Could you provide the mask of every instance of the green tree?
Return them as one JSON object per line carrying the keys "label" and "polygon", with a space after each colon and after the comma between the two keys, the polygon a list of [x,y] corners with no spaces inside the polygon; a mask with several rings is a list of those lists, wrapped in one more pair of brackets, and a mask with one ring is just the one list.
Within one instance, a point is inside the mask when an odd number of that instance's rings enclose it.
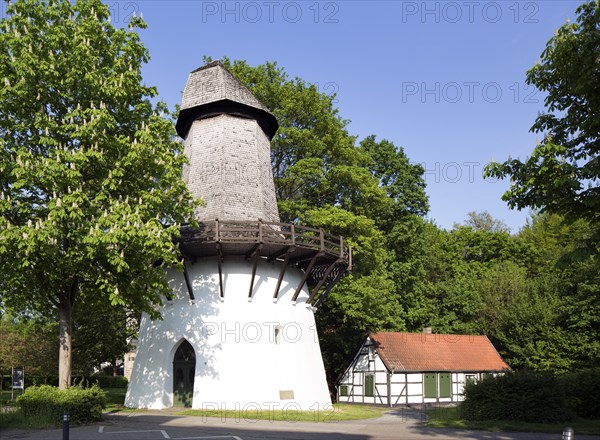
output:
{"label": "green tree", "polygon": [[24,366],[27,375],[41,375],[46,376],[55,369],[58,351],[58,341],[56,337],[57,324],[29,317],[16,317],[3,314],[0,318],[0,373],[10,374],[11,368],[19,366]]}
{"label": "green tree", "polygon": [[70,384],[72,357],[72,327],[73,307],[77,302],[90,303],[92,307],[81,311],[81,320],[94,311],[92,298],[97,297],[112,304],[157,315],[154,307],[169,290],[164,271],[158,263],[180,267],[178,249],[172,238],[178,236],[180,223],[191,219],[195,204],[180,177],[184,157],[164,105],[151,103],[157,89],[142,84],[140,68],[150,58],[134,29],[146,27],[141,18],[132,18],[128,29],[116,29],[110,24],[108,7],[99,0],[78,0],[72,4],[66,0],[16,0],[7,7],[7,16],[0,23],[0,123],[0,290],[4,304],[16,310],[30,310],[57,318],[60,324],[59,385],[63,388]]}
{"label": "green tree", "polygon": [[562,373],[567,371],[577,364],[577,358],[573,352],[572,334],[564,320],[564,300],[561,296],[559,280],[554,273],[550,272],[538,276],[529,282],[529,287],[518,291],[501,316],[493,335],[495,340],[499,341],[500,349],[508,363],[515,369],[527,369],[537,371],[550,371],[556,373]]}
{"label": "green tree", "polygon": [[403,149],[386,140],[378,141],[374,135],[359,141],[347,131],[348,121],[343,119],[334,105],[335,97],[320,93],[316,87],[299,78],[289,78],[285,70],[272,61],[253,68],[243,61],[224,58],[223,62],[237,78],[257,96],[277,117],[280,127],[271,144],[271,157],[281,219],[324,228],[333,233],[343,235],[353,247],[353,273],[335,287],[316,315],[328,376],[332,385],[339,370],[368,330],[401,330],[406,328],[402,301],[422,274],[422,266],[418,256],[419,242],[423,226],[422,216],[426,214],[428,207],[422,166],[411,163]]}
{"label": "green tree", "polygon": [[512,303],[515,295],[528,286],[529,262],[532,257],[532,250],[530,245],[503,231],[490,231],[486,228],[476,229],[470,226],[457,226],[451,231],[444,231],[433,224],[427,223],[423,251],[425,274],[425,281],[412,297],[420,299],[413,307],[412,313],[415,319],[411,324],[411,329],[417,330],[421,327],[431,325],[436,332],[463,333],[483,333],[493,338],[497,329],[497,325],[504,312],[506,305]]}
{"label": "green tree", "polygon": [[[600,358],[600,342],[597,337],[600,332],[600,277],[598,271],[598,248],[590,249],[590,238],[596,230],[586,220],[580,220],[566,223],[561,216],[544,214],[533,217],[519,235],[519,239],[528,243],[532,243],[537,251],[534,264],[538,268],[533,272],[532,283],[538,298],[551,295],[550,299],[544,299],[540,304],[547,303],[546,317],[552,317],[551,325],[546,331],[546,335],[561,334],[560,345],[563,349],[557,352],[556,358],[552,363],[559,370],[591,367],[597,364]],[[559,362],[559,354],[563,359]],[[537,337],[542,338],[543,333]]]}
{"label": "green tree", "polygon": [[137,334],[139,326],[138,314],[122,305],[113,305],[105,298],[88,298],[82,298],[75,305],[73,311],[73,369],[76,375],[89,376],[95,371],[109,364],[113,367],[113,374],[116,369],[123,364],[124,356],[130,349],[129,341]]}
{"label": "green tree", "polygon": [[486,175],[502,178],[509,176],[512,182],[511,187],[503,196],[510,206],[518,208],[531,207],[547,212],[563,214],[571,218],[585,218],[597,225],[600,218],[600,58],[598,54],[600,43],[600,1],[593,0],[578,6],[576,22],[563,25],[548,42],[541,56],[541,61],[527,72],[527,83],[546,93],[545,105],[548,111],[537,118],[531,131],[543,133],[543,138],[534,149],[532,155],[524,161],[514,159],[501,163],[491,163],[486,169]]}
{"label": "green tree", "polygon": [[529,296],[520,298],[507,311],[503,333],[499,333],[507,349],[515,355],[517,365],[561,371],[593,365],[598,362],[600,351],[597,335],[600,331],[600,281],[598,276],[600,264],[600,59],[600,1],[593,0],[578,6],[576,22],[562,25],[548,42],[539,63],[527,72],[527,82],[547,94],[545,101],[547,112],[538,116],[532,128],[534,132],[542,133],[543,137],[526,160],[511,159],[503,163],[491,163],[486,169],[486,175],[512,178],[511,188],[503,196],[510,206],[516,208],[533,207],[544,213],[535,217],[519,234],[519,239],[532,245],[536,251],[529,269],[532,276]]}
{"label": "green tree", "polygon": [[[485,210],[480,212],[472,211],[467,214],[467,218],[464,225],[468,226],[477,231],[492,232],[510,232],[510,228],[502,221],[493,217],[487,210]],[[453,229],[457,229],[462,225],[455,224]]]}

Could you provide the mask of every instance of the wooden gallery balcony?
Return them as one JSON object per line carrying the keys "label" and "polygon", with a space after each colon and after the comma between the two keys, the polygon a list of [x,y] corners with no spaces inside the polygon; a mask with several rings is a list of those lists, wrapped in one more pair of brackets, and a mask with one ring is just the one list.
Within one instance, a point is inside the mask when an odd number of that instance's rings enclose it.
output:
{"label": "wooden gallery balcony", "polygon": [[[257,221],[214,221],[199,222],[199,227],[182,226],[179,247],[186,261],[193,262],[200,258],[215,257],[218,263],[220,296],[224,298],[222,266],[224,256],[242,256],[253,263],[252,275],[247,296],[251,301],[258,260],[281,261],[281,268],[273,299],[277,301],[283,278],[288,267],[292,265],[302,270],[304,274],[291,300],[295,302],[305,284],[309,287],[309,297],[306,302],[316,308],[325,299],[333,285],[352,269],[352,251],[350,246],[344,242],[343,237],[329,234],[323,230],[289,223],[280,223]],[[193,290],[186,269],[184,275],[190,296],[194,300]]]}

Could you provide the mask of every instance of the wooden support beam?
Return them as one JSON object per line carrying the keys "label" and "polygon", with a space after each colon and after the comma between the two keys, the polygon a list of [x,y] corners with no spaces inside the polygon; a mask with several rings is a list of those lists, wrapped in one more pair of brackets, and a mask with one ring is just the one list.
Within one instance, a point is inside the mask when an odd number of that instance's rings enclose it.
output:
{"label": "wooden support beam", "polygon": [[252,296],[255,277],[258,262],[260,253],[260,247],[263,245],[259,245],[259,249],[258,247],[253,253],[253,266],[251,279],[249,291],[248,295],[248,299],[251,300]]}
{"label": "wooden support beam", "polygon": [[319,306],[328,295],[333,286],[346,274],[346,270],[341,268],[340,268],[339,272],[335,275],[334,279],[329,283],[328,284],[323,292],[319,297],[315,303],[313,307],[318,308]]}
{"label": "wooden support beam", "polygon": [[183,265],[183,273],[189,296],[191,300],[195,300],[195,296],[193,290],[192,285],[190,281],[188,273],[185,259],[184,258]]}
{"label": "wooden support beam", "polygon": [[326,280],[329,276],[336,265],[338,263],[339,259],[335,261],[334,261],[328,268],[321,279],[313,289],[307,301],[308,304],[312,303],[318,291],[322,286]]}
{"label": "wooden support beam", "polygon": [[325,249],[324,242],[324,230],[321,228],[319,228],[319,235],[320,249],[322,253]]}
{"label": "wooden support beam", "polygon": [[289,253],[286,254],[286,255],[283,263],[275,290],[273,297],[276,300],[278,297],[279,292],[283,277],[287,268],[289,260]]}
{"label": "wooden support beam", "polygon": [[222,259],[223,261],[222,255],[220,242],[216,244],[217,252],[217,260],[219,279],[220,298],[224,300],[224,292],[222,274]]}
{"label": "wooden support beam", "polygon": [[352,259],[352,247],[350,246],[348,246],[348,270],[351,271],[352,269],[353,264]]}
{"label": "wooden support beam", "polygon": [[292,244],[292,246],[288,246],[281,250],[272,254],[267,257],[267,261],[271,262],[285,255],[287,256],[296,249],[295,248]]}
{"label": "wooden support beam", "polygon": [[245,255],[245,259],[248,260],[253,257],[254,257],[256,253],[262,249],[262,245],[261,243],[257,243],[251,247]]}
{"label": "wooden support beam", "polygon": [[292,298],[292,301],[296,301],[311,272],[315,264],[318,259],[322,254],[319,252],[314,255],[304,273],[304,275],[294,294]]}
{"label": "wooden support beam", "polygon": [[295,258],[291,259],[290,262],[295,265],[309,261],[311,261],[316,254],[317,256],[321,257],[327,254],[325,252],[317,251],[311,248],[311,252],[302,256]]}

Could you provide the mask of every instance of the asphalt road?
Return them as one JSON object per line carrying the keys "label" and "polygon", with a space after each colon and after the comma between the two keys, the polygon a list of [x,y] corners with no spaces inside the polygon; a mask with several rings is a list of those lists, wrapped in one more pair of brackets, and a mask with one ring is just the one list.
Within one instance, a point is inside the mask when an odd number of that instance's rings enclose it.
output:
{"label": "asphalt road", "polygon": [[[423,424],[422,416],[419,412],[396,410],[387,413],[376,419],[335,422],[309,423],[303,422],[259,421],[211,418],[173,416],[146,412],[126,414],[111,415],[99,424],[82,427],[75,427],[70,430],[70,440],[198,440],[202,439],[241,440],[258,440],[275,439],[298,440],[389,440],[393,439],[424,440],[561,440],[561,433],[552,434],[540,433],[497,433],[428,428]],[[32,431],[0,430],[0,439],[62,440],[62,430]],[[574,440],[600,440],[600,436],[590,436],[576,435]]]}

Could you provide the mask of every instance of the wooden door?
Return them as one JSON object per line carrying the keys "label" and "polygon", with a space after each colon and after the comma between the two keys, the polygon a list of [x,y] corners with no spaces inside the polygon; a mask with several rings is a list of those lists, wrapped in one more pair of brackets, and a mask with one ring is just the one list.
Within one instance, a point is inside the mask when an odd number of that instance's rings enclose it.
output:
{"label": "wooden door", "polygon": [[188,341],[184,341],[177,350],[174,357],[173,366],[173,406],[191,407],[193,398],[196,359],[194,349]]}

